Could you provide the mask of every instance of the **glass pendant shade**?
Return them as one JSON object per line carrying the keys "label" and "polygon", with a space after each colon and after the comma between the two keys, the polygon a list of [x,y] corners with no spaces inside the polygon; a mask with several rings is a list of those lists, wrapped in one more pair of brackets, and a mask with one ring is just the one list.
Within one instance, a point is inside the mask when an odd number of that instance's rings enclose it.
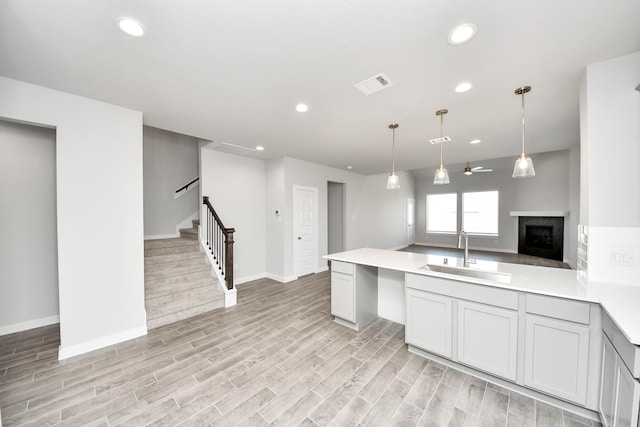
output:
{"label": "glass pendant shade", "polygon": [[531,177],[535,176],[535,172],[532,160],[527,154],[523,152],[518,158],[515,162],[512,178],[522,178]]}
{"label": "glass pendant shade", "polygon": [[387,189],[391,190],[398,189],[400,188],[399,177],[393,172],[389,175],[387,183]]}
{"label": "glass pendant shade", "polygon": [[442,165],[440,165],[440,166],[436,171],[434,175],[434,179],[433,184],[435,185],[439,185],[448,184],[451,182],[450,181],[447,169]]}
{"label": "glass pendant shade", "polygon": [[395,130],[400,126],[397,124],[391,124],[388,126],[392,131],[392,171],[388,178],[387,185],[387,190],[394,190],[400,188],[399,178],[395,172]]}
{"label": "glass pendant shade", "polygon": [[447,169],[443,166],[443,155],[444,133],[444,126],[443,121],[444,115],[448,113],[448,109],[443,109],[436,111],[436,115],[440,117],[440,165],[434,174],[434,178],[433,185],[440,185],[449,184],[450,181]]}
{"label": "glass pendant shade", "polygon": [[516,159],[512,176],[514,178],[526,178],[535,176],[535,171],[531,157],[526,154],[525,149],[525,117],[524,94],[532,90],[530,86],[524,86],[515,90],[514,93],[521,96],[522,102],[521,110],[522,118],[522,154]]}

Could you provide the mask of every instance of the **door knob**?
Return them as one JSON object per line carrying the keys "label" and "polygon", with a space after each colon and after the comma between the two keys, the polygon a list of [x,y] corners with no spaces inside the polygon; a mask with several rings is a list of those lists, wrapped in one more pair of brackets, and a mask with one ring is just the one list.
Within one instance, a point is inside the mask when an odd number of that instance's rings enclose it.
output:
{"label": "door knob", "polygon": [[302,240],[303,239],[299,236],[298,235],[298,240]]}

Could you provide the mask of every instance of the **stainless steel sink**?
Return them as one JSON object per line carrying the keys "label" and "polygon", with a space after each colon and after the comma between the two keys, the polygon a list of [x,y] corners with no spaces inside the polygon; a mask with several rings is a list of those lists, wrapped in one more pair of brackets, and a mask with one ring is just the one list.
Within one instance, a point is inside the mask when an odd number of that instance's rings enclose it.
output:
{"label": "stainless steel sink", "polygon": [[453,267],[444,265],[428,264],[420,268],[427,270],[449,274],[469,277],[499,282],[506,284],[510,284],[511,280],[511,274],[507,273],[460,267]]}

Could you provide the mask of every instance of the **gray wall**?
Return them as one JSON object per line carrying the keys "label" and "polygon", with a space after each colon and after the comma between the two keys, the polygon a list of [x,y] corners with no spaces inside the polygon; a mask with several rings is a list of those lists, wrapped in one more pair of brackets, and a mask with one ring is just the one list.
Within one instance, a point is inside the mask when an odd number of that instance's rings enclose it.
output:
{"label": "gray wall", "polygon": [[574,268],[576,263],[577,227],[579,216],[579,190],[577,182],[579,176],[578,147],[574,149],[532,154],[536,173],[536,177],[524,179],[515,179],[511,177],[515,157],[490,160],[475,163],[495,170],[490,173],[476,173],[471,176],[451,172],[462,171],[465,165],[447,165],[451,178],[451,184],[438,186],[433,185],[432,170],[428,176],[416,174],[416,243],[429,245],[451,247],[456,245],[458,239],[454,236],[426,234],[426,195],[430,193],[441,193],[500,190],[499,225],[499,238],[471,236],[469,242],[470,248],[517,253],[518,238],[517,234],[518,218],[510,216],[510,211],[568,211],[571,215],[565,219],[564,257]]}
{"label": "gray wall", "polygon": [[190,219],[196,218],[199,206],[199,195],[198,186],[174,200],[174,191],[198,176],[198,166],[199,146],[196,138],[151,127],[144,126],[143,133],[144,183],[144,230],[145,238],[152,238],[177,236],[177,229],[183,227],[190,227]]}
{"label": "gray wall", "polygon": [[56,202],[55,130],[10,122],[0,121],[0,198],[0,270],[2,274],[0,285],[0,335],[18,330],[59,322]]}

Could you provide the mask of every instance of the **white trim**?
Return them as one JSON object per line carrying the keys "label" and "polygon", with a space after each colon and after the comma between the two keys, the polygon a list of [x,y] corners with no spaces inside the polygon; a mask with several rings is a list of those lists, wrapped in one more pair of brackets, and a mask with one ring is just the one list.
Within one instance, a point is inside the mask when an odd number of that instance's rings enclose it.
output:
{"label": "white trim", "polygon": [[321,273],[329,270],[328,266],[324,266],[319,268],[318,268],[315,273],[318,274],[316,273]]}
{"label": "white trim", "polygon": [[144,240],[154,240],[171,238],[175,238],[180,237],[179,233],[174,233],[176,234],[171,234],[151,235],[146,235],[144,236]]}
{"label": "white trim", "polygon": [[202,239],[199,239],[200,246],[200,250],[204,253],[210,265],[211,269],[211,275],[216,277],[218,283],[218,287],[220,291],[224,294],[225,308],[236,305],[237,303],[237,291],[235,287],[238,282],[234,279],[233,289],[227,289],[225,279],[220,272],[220,269],[215,267],[215,261],[211,252]]}
{"label": "white trim", "polygon": [[510,211],[510,216],[514,216],[518,217],[520,216],[533,217],[568,217],[570,213],[569,211]]}
{"label": "white trim", "polygon": [[236,279],[234,277],[234,286],[235,286],[252,281],[261,279],[266,278],[267,278],[267,272],[257,274],[243,277],[244,278]]}
{"label": "white trim", "polygon": [[70,346],[67,347],[59,346],[58,355],[58,360],[62,360],[112,345],[142,336],[147,335],[147,328],[146,325],[141,327],[133,329],[116,334],[83,343]]}
{"label": "white trim", "polygon": [[294,281],[298,279],[298,277],[296,276],[286,276],[288,277],[276,275],[268,273],[267,274],[267,278],[277,281],[281,283],[286,283]]}
{"label": "white trim", "polygon": [[50,325],[60,323],[60,318],[58,314],[53,316],[43,318],[35,319],[29,321],[12,324],[10,325],[0,326],[0,336],[4,335],[36,328]]}
{"label": "white trim", "polygon": [[401,245],[389,248],[386,250],[395,251],[408,247],[412,244],[404,244],[402,245]]}

